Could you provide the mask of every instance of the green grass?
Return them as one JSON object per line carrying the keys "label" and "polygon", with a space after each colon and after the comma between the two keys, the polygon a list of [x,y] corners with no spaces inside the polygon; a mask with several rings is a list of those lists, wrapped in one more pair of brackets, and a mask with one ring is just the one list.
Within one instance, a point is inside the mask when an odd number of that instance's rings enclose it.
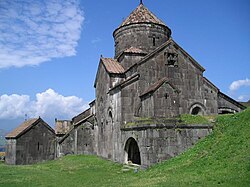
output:
{"label": "green grass", "polygon": [[184,124],[207,124],[205,125],[211,124],[214,120],[215,116],[204,116],[196,115],[184,114],[179,117],[173,118],[137,118],[134,122],[130,122],[125,125],[125,127],[130,127],[140,125],[146,125],[163,123],[164,124],[170,123],[171,124],[176,123],[177,125]]}
{"label": "green grass", "polygon": [[250,109],[248,109],[240,114],[218,116],[213,133],[198,143],[192,148],[175,158],[153,166],[147,170],[138,173],[128,172],[122,172],[122,165],[107,161],[94,156],[67,156],[61,159],[44,163],[28,166],[8,166],[0,163],[0,186],[89,186],[161,186],[198,186],[218,186],[233,187],[250,186]]}
{"label": "green grass", "polygon": [[34,165],[26,166],[8,166],[0,163],[0,186],[41,186],[84,186],[88,187],[95,186],[110,186],[110,184],[113,186],[119,186],[120,181],[130,181],[134,177],[129,173],[122,173],[122,166],[113,162],[101,159],[94,156],[67,156],[63,158],[55,161],[51,161],[44,163]]}
{"label": "green grass", "polygon": [[206,116],[196,115],[184,114],[179,117],[179,118],[181,122],[181,123],[186,124],[209,124],[214,120],[215,116]]}

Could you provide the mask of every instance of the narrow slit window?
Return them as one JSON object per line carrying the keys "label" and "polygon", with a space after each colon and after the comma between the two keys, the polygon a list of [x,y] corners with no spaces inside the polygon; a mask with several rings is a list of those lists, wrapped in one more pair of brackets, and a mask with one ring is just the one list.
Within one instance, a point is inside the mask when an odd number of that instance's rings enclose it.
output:
{"label": "narrow slit window", "polygon": [[154,36],[153,41],[153,45],[154,47],[156,45],[155,41],[156,43],[155,39],[156,40]]}

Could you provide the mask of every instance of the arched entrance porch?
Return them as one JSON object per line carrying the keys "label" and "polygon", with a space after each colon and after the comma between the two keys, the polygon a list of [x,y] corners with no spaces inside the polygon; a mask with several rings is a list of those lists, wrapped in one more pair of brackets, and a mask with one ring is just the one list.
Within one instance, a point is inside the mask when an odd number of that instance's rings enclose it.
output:
{"label": "arched entrance porch", "polygon": [[138,145],[135,139],[131,137],[132,138],[130,138],[126,141],[125,148],[125,162],[126,164],[129,160],[130,161],[135,164],[141,165],[141,161],[140,152]]}

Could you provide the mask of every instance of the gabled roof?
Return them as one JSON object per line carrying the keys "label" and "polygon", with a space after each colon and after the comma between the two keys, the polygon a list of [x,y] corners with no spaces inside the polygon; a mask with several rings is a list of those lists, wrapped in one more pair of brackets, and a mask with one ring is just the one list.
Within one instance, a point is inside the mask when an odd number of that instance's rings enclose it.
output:
{"label": "gabled roof", "polygon": [[86,117],[91,115],[91,111],[89,107],[88,109],[87,109],[81,113],[76,116],[75,115],[72,119],[73,124],[75,124],[82,120],[86,118]]}
{"label": "gabled roof", "polygon": [[165,77],[161,79],[156,82],[148,87],[140,96],[141,97],[142,97],[150,93],[152,93],[156,91],[159,87],[161,87],[162,84],[166,82],[174,89],[179,93],[180,91],[173,85],[168,81],[167,77]]}
{"label": "gabled roof", "polygon": [[119,27],[136,23],[152,23],[159,24],[165,26],[166,26],[165,23],[158,18],[150,11],[141,3],[129,16],[125,19]]}
{"label": "gabled roof", "polygon": [[109,58],[105,58],[101,57],[100,60],[100,61],[97,72],[94,84],[94,87],[96,87],[97,79],[98,78],[101,66],[102,65],[103,65],[105,70],[106,70],[108,74],[118,75],[119,76],[123,76],[125,71],[121,64],[115,59]]}
{"label": "gabled roof", "polygon": [[45,122],[39,117],[40,118],[36,118],[30,119],[24,122],[19,126],[11,132],[10,133],[6,135],[6,139],[15,139],[19,137],[25,133],[29,130],[34,126],[40,122],[43,122],[48,129],[52,132],[55,133],[53,129]]}
{"label": "gabled roof", "polygon": [[116,60],[111,58],[101,58],[101,62],[102,62],[105,68],[108,73],[117,74],[121,74],[125,72],[125,71],[121,64],[118,64],[120,63]]}

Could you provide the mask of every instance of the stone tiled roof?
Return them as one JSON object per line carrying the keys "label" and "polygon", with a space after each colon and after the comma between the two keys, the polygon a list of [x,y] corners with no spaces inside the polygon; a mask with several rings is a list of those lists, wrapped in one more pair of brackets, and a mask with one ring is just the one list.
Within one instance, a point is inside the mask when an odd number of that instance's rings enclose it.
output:
{"label": "stone tiled roof", "polygon": [[30,119],[24,122],[19,126],[11,132],[5,136],[7,137],[5,138],[15,138],[17,137],[22,133],[27,130],[35,123],[40,119],[38,118],[33,118],[35,119]]}
{"label": "stone tiled roof", "polygon": [[156,91],[163,83],[168,82],[169,85],[178,92],[180,92],[180,90],[179,90],[173,85],[168,81],[167,77],[165,77],[161,79],[156,82],[148,87],[140,96],[141,97],[150,93],[152,93]]}
{"label": "stone tiled roof", "polygon": [[131,24],[136,23],[153,23],[162,25],[166,26],[164,22],[163,22],[159,19],[151,12],[142,4],[140,4],[128,17],[124,20],[120,26],[120,27]]}
{"label": "stone tiled roof", "polygon": [[125,72],[124,68],[119,63],[117,60],[110,58],[101,58],[101,60],[104,65],[106,69],[109,73],[117,74],[121,74]]}
{"label": "stone tiled roof", "polygon": [[73,124],[75,124],[79,122],[80,121],[81,121],[87,117],[91,115],[91,109],[89,108],[87,109],[81,113],[76,116],[72,118]]}
{"label": "stone tiled roof", "polygon": [[58,136],[59,134],[61,135],[65,134],[70,130],[72,123],[70,120],[57,120],[56,123],[55,132]]}
{"label": "stone tiled roof", "polygon": [[123,52],[128,53],[146,53],[144,52],[143,51],[143,50],[133,47],[131,47],[127,49]]}
{"label": "stone tiled roof", "polygon": [[143,96],[149,93],[153,92],[159,88],[163,83],[167,81],[167,78],[165,77],[161,79],[147,88],[141,95],[142,96]]}

